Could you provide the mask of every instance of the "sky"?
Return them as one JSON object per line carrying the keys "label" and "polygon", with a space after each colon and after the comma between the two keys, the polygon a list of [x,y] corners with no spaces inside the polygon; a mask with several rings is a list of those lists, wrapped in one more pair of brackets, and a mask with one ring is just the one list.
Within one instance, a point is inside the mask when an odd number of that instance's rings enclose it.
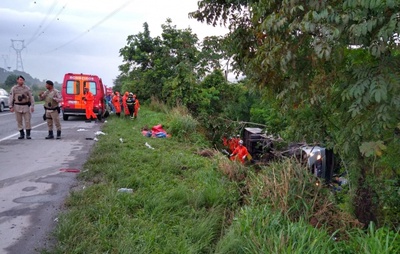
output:
{"label": "sky", "polygon": [[[223,27],[214,27],[189,18],[188,13],[197,10],[197,0],[51,0],[1,0],[0,9],[0,67],[8,70],[23,70],[39,80],[51,80],[61,83],[65,73],[81,73],[97,75],[103,79],[103,83],[109,87],[113,86],[113,81],[119,74],[118,66],[122,64],[122,59],[119,55],[119,50],[125,46],[127,37],[143,32],[143,23],[148,22],[151,37],[161,36],[162,26],[169,17],[177,29],[191,28],[193,33],[197,35],[200,40],[206,36],[226,34],[227,29]],[[17,61],[17,52],[20,52],[21,61]]]}

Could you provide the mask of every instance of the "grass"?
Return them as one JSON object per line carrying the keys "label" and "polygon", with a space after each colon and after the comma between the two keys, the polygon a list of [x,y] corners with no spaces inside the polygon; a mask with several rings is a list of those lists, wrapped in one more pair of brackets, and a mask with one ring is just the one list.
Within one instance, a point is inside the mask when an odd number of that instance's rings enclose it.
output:
{"label": "grass", "polygon": [[[184,131],[182,136],[177,132],[171,131],[172,138],[150,138],[142,136],[141,129],[144,125],[151,126],[162,124],[169,130],[169,125],[166,114],[148,111],[142,107],[139,117],[135,122],[127,119],[110,118],[101,130],[108,135],[99,136],[99,141],[96,145],[79,178],[85,188],[79,191],[72,192],[66,203],[68,213],[61,217],[59,225],[55,233],[60,242],[53,253],[211,253],[217,243],[225,221],[225,213],[234,206],[239,195],[234,182],[226,181],[216,169],[217,162],[198,155],[197,151],[208,143],[196,136],[196,147],[189,141],[181,143],[177,140],[190,140],[187,135],[188,131]],[[133,189],[133,193],[120,193],[116,191],[123,187]],[[196,128],[185,120],[185,128]],[[145,146],[146,141],[154,150]],[[174,129],[178,125],[174,119]],[[118,140],[123,138],[123,144]]]}
{"label": "grass", "polygon": [[[110,117],[101,130],[108,135],[100,136],[79,178],[80,184],[65,202],[66,212],[61,215],[58,226],[54,232],[58,242],[54,249],[43,251],[49,253],[361,253],[373,253],[376,249],[384,253],[396,253],[400,250],[398,233],[373,228],[365,231],[350,226],[352,217],[336,209],[329,192],[315,186],[313,178],[294,162],[289,160],[274,164],[256,173],[253,169],[230,161],[219,153],[209,148],[210,144],[202,136],[197,122],[183,109],[166,110],[161,103],[151,103],[151,109],[142,106],[137,120],[133,121],[122,118]],[[171,138],[149,138],[141,135],[142,126],[152,126],[160,124],[171,134]],[[134,193],[119,193],[118,188],[132,188]],[[339,229],[342,238],[339,242],[335,238]],[[145,143],[151,144],[154,150],[147,147]],[[317,224],[312,223],[313,218],[317,220]]]}

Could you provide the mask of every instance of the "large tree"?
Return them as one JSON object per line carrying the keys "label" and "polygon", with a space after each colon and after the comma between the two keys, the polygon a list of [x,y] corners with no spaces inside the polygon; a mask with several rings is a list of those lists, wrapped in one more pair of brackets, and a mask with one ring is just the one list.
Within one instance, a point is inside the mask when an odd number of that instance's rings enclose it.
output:
{"label": "large tree", "polygon": [[[399,123],[400,103],[400,61],[398,50],[400,27],[400,2],[393,0],[342,0],[338,1],[316,0],[305,1],[295,0],[287,1],[261,0],[257,1],[205,0],[199,2],[199,9],[190,15],[196,19],[211,24],[228,24],[230,31],[229,39],[231,47],[231,53],[236,62],[237,70],[243,72],[252,82],[255,87],[260,87],[265,94],[273,94],[279,101],[282,111],[290,117],[291,123],[288,130],[292,138],[304,139],[310,142],[323,142],[340,153],[353,174],[360,180],[355,206],[358,217],[365,222],[376,220],[374,208],[378,209],[379,194],[367,179],[384,179],[388,177],[400,178],[398,167],[389,173],[376,172],[376,162],[384,152],[386,147],[398,142],[398,138],[392,132]],[[377,198],[373,206],[365,207],[371,203],[373,195]]]}

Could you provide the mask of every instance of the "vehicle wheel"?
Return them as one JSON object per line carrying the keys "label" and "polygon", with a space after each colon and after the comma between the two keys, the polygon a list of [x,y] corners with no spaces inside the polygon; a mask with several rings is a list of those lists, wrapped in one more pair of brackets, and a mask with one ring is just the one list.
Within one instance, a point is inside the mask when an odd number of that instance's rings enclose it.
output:
{"label": "vehicle wheel", "polygon": [[0,112],[3,112],[5,107],[4,104],[5,103],[0,103]]}
{"label": "vehicle wheel", "polygon": [[102,112],[100,109],[99,112],[97,116],[98,120],[101,121],[102,119]]}
{"label": "vehicle wheel", "polygon": [[64,114],[63,115],[63,120],[66,121],[68,120],[69,116]]}

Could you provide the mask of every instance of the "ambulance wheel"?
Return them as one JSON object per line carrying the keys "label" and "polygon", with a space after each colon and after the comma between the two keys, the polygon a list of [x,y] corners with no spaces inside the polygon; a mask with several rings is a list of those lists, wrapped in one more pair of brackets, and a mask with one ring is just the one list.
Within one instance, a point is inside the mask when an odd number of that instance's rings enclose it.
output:
{"label": "ambulance wheel", "polygon": [[100,109],[97,115],[97,118],[100,122],[102,119],[102,112]]}
{"label": "ambulance wheel", "polygon": [[66,121],[68,120],[69,116],[64,114],[63,115],[63,120]]}

